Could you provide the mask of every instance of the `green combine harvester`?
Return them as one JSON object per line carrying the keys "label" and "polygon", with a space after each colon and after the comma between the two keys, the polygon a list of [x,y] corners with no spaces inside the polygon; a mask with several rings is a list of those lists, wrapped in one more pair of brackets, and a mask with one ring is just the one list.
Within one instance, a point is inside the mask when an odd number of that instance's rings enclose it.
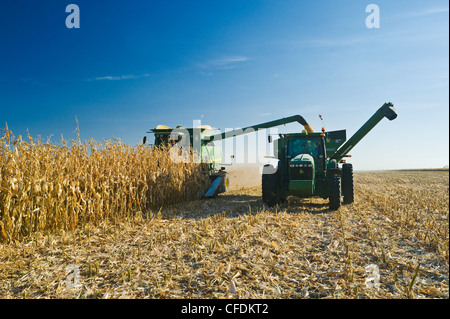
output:
{"label": "green combine harvester", "polygon": [[390,120],[394,120],[398,116],[392,103],[385,103],[350,139],[346,140],[346,130],[332,131],[326,132],[324,128],[319,132],[314,132],[310,126],[302,116],[297,115],[240,129],[218,134],[212,134],[215,130],[208,126],[187,129],[180,127],[173,129],[166,126],[158,126],[147,133],[155,133],[155,146],[178,143],[184,138],[187,146],[200,150],[200,161],[208,165],[208,173],[212,182],[205,196],[212,197],[229,189],[229,179],[224,167],[218,168],[222,158],[222,151],[220,147],[214,146],[214,142],[227,138],[249,133],[261,129],[265,129],[294,122],[302,124],[305,129],[298,133],[279,134],[279,138],[273,142],[272,135],[268,137],[270,143],[274,143],[274,159],[276,163],[264,165],[262,177],[262,200],[270,207],[280,204],[286,201],[287,196],[291,195],[303,198],[310,197],[320,197],[329,200],[329,208],[334,211],[341,206],[341,202],[348,205],[354,201],[354,193],[353,170],[352,164],[346,163],[344,158],[350,157],[349,153],[358,142],[385,117]]}
{"label": "green combine harvester", "polygon": [[[218,130],[214,129],[207,125],[203,125],[195,128],[185,128],[178,126],[174,129],[164,125],[160,125],[146,133],[153,133],[155,137],[154,145],[157,147],[162,146],[176,146],[181,143],[183,147],[175,150],[182,154],[182,148],[189,150],[188,155],[192,154],[191,152],[196,149],[197,161],[204,163],[207,168],[207,172],[210,178],[212,184],[205,196],[212,197],[229,190],[230,182],[229,176],[224,167],[219,165],[222,161],[222,151],[221,147],[215,146],[211,139],[211,134]],[[145,145],[145,137],[144,142]]]}

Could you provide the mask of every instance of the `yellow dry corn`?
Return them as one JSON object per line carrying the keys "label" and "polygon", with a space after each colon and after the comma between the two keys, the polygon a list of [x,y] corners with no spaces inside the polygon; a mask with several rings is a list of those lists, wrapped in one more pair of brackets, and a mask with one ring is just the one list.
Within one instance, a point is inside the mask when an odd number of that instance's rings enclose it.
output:
{"label": "yellow dry corn", "polygon": [[137,213],[144,212],[177,202],[196,199],[210,184],[203,165],[195,163],[172,163],[168,149],[154,149],[149,146],[130,146],[119,141],[106,141],[103,145],[93,140],[84,142],[71,140],[56,144],[28,137],[28,142],[19,137],[15,138],[11,131],[6,129],[0,141],[0,241],[19,240],[37,231],[71,230],[80,225],[105,219],[115,220],[133,217]]}

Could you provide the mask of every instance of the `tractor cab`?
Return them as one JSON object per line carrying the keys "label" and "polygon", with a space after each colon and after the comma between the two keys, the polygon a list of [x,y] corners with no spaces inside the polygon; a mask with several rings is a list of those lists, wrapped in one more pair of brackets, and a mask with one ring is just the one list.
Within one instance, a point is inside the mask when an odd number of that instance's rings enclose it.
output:
{"label": "tractor cab", "polygon": [[288,146],[288,159],[295,162],[301,159],[306,157],[301,155],[308,155],[312,158],[314,166],[314,171],[324,171],[326,158],[325,157],[325,146],[324,139],[321,135],[315,134],[294,134],[298,136],[292,136],[289,141]]}
{"label": "tractor cab", "polygon": [[325,139],[323,133],[310,133],[305,132],[282,135],[280,137],[281,157],[278,158],[284,161],[282,153],[286,154],[286,166],[281,163],[280,172],[287,188],[291,193],[301,197],[311,196],[315,194],[316,180],[324,175],[326,167],[326,158]]}

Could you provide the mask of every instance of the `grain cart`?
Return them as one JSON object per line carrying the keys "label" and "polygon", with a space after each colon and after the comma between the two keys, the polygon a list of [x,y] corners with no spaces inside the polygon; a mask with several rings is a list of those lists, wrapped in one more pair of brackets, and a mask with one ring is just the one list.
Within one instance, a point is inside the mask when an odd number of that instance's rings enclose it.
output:
{"label": "grain cart", "polygon": [[289,194],[299,197],[309,197],[318,196],[329,200],[329,208],[334,211],[340,207],[342,196],[344,205],[354,202],[354,193],[353,170],[352,164],[346,163],[344,159],[357,143],[385,117],[392,121],[398,116],[392,103],[385,103],[350,139],[346,141],[346,130],[326,132],[322,127],[322,132],[307,132],[287,134],[280,134],[275,143],[276,164],[268,164],[264,166],[262,180],[262,192],[263,200],[269,207],[284,202]]}

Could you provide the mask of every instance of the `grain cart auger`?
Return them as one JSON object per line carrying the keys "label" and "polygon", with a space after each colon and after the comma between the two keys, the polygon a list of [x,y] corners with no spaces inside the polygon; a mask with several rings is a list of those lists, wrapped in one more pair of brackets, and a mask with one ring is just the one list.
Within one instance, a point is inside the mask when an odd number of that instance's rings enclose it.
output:
{"label": "grain cart auger", "polygon": [[350,139],[346,141],[346,130],[326,132],[324,128],[321,132],[307,132],[288,134],[280,134],[274,145],[274,153],[277,159],[275,165],[268,164],[264,166],[262,180],[262,192],[263,200],[269,207],[284,202],[289,194],[299,197],[309,197],[318,196],[329,200],[329,208],[334,211],[340,207],[342,196],[344,204],[351,204],[354,200],[353,169],[352,164],[344,163],[343,157],[349,157],[348,152],[372,129],[385,117],[392,121],[398,116],[392,103],[385,103]]}
{"label": "grain cart auger", "polygon": [[[239,129],[223,133],[213,135],[217,130],[207,125],[203,125],[195,128],[184,128],[180,126],[174,129],[164,125],[160,125],[146,133],[153,133],[155,137],[154,147],[166,145],[173,145],[181,143],[183,140],[188,144],[183,144],[193,150],[197,150],[196,154],[200,153],[200,161],[207,166],[207,171],[211,181],[211,185],[205,195],[207,197],[213,197],[220,193],[228,191],[230,184],[228,175],[224,167],[219,167],[222,160],[222,151],[220,147],[214,145],[214,141],[218,141],[224,139],[256,131],[258,129],[264,129],[286,124],[293,122],[297,122],[304,126],[305,131],[312,133],[313,131],[309,125],[301,115],[295,115],[290,117],[284,118]],[[146,137],[144,137],[144,145],[146,142]]]}

